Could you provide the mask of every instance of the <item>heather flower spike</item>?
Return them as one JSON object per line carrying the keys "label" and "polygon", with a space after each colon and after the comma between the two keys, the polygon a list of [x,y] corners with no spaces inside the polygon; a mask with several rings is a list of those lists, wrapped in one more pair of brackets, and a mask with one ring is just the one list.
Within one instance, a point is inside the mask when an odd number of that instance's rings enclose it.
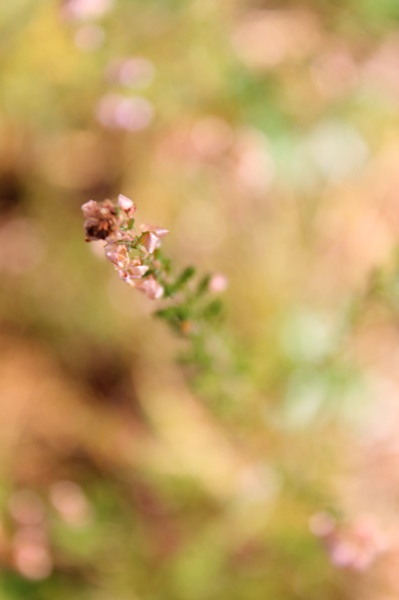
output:
{"label": "heather flower spike", "polygon": [[141,224],[136,231],[134,216],[136,212],[135,202],[120,193],[115,206],[109,199],[101,203],[91,200],[82,205],[86,241],[105,240],[104,251],[106,259],[112,263],[120,278],[127,284],[143,293],[151,300],[171,299],[173,303],[155,314],[165,320],[178,333],[185,336],[197,336],[205,324],[212,321],[220,315],[221,306],[220,301],[211,297],[210,302],[207,298],[221,292],[226,288],[227,281],[223,274],[207,275],[195,286],[192,281],[196,273],[194,267],[188,267],[178,274],[174,274],[171,263],[162,253],[161,247],[163,239],[169,234],[168,229],[153,224]]}

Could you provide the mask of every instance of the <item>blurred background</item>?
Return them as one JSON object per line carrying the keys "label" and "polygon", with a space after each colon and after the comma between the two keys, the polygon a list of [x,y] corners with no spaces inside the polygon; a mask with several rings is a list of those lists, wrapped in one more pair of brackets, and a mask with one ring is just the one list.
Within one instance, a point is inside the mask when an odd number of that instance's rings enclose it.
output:
{"label": "blurred background", "polygon": [[[399,3],[395,0],[3,0],[0,5],[0,566],[0,600],[217,600],[387,600],[399,598],[399,448],[397,432],[399,425],[399,265],[396,239],[399,231]],[[171,229],[163,248],[179,267],[194,263],[200,272],[223,272],[227,277],[225,333],[213,341],[216,362],[194,375],[174,360],[186,345],[150,315],[160,306],[125,285],[103,259],[102,244],[85,244],[80,206],[88,200],[115,199],[120,192],[136,201],[139,219]]]}

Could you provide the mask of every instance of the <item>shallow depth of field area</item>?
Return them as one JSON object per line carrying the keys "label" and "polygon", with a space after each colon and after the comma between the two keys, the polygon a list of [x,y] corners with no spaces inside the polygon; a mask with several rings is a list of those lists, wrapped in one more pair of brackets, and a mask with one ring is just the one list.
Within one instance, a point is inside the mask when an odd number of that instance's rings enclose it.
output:
{"label": "shallow depth of field area", "polygon": [[[399,596],[399,27],[398,0],[4,0],[0,1],[0,600],[396,600]],[[190,319],[177,321],[172,329],[153,314],[168,307],[168,300],[150,299],[121,280],[104,257],[101,241],[85,243],[81,205],[89,201],[115,200],[121,194],[135,201],[141,221],[169,229],[162,248],[179,271],[192,264],[199,275],[217,274],[202,347]]]}

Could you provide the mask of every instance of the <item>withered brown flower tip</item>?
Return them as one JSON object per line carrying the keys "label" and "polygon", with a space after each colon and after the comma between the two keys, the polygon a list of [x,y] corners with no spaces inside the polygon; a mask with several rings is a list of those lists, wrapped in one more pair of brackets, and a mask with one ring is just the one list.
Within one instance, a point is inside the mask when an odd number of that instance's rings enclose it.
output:
{"label": "withered brown flower tip", "polygon": [[85,220],[84,224],[85,234],[85,238],[87,242],[98,240],[104,240],[111,236],[117,227],[117,216],[115,207],[111,201],[107,200],[100,204],[92,200],[91,200],[82,206],[82,209]]}

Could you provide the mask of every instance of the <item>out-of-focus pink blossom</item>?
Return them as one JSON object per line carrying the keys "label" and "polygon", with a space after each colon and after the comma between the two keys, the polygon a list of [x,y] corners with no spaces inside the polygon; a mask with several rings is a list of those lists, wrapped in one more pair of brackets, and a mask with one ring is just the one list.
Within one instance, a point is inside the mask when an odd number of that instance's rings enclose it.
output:
{"label": "out-of-focus pink blossom", "polygon": [[151,275],[143,279],[140,279],[135,285],[136,288],[144,293],[148,298],[153,300],[161,298],[163,296],[164,290],[163,286]]}
{"label": "out-of-focus pink blossom", "polygon": [[226,289],[228,285],[228,281],[225,275],[221,273],[215,273],[211,278],[209,282],[208,287],[209,291],[213,293],[220,293],[226,290]]}
{"label": "out-of-focus pink blossom", "polygon": [[318,45],[321,37],[320,26],[314,15],[306,10],[292,9],[277,9],[273,10],[251,10],[241,19],[237,28],[233,35],[233,45],[240,59],[248,66],[255,69],[264,70],[272,69],[286,61],[298,61],[309,55]]}
{"label": "out-of-focus pink blossom", "polygon": [[151,123],[153,115],[153,108],[149,101],[139,96],[134,96],[126,97],[122,95],[113,93],[108,93],[99,102],[96,109],[96,116],[99,122],[106,127],[118,129],[124,129],[132,131],[138,131],[144,129]]}
{"label": "out-of-focus pink blossom", "polygon": [[111,61],[107,67],[106,73],[109,82],[137,88],[143,88],[149,85],[153,81],[155,69],[151,61],[142,57],[129,57],[131,58],[118,59]]}
{"label": "out-of-focus pink blossom", "polygon": [[73,481],[59,481],[51,486],[50,491],[50,498],[54,507],[60,515],[68,524],[76,526],[82,526],[87,524],[92,518],[92,512],[91,507],[81,487]]}
{"label": "out-of-focus pink blossom", "polygon": [[239,132],[234,145],[234,153],[236,157],[234,168],[234,175],[239,185],[253,194],[262,196],[269,191],[275,175],[275,167],[267,138],[260,131],[247,129]]}
{"label": "out-of-focus pink blossom", "polygon": [[351,569],[357,571],[363,571],[371,567],[380,554],[388,549],[388,544],[387,539],[383,532],[373,520],[367,517],[361,517],[351,524],[346,526],[337,524],[335,520],[329,515],[324,513],[320,513],[311,519],[310,525],[312,532],[323,540],[332,563],[338,567]]}
{"label": "out-of-focus pink blossom", "polygon": [[130,215],[129,216],[129,217],[133,215],[133,214],[136,210],[136,207],[133,201],[122,194],[119,194],[118,199],[118,204],[119,208],[123,210]]}
{"label": "out-of-focus pink blossom", "polygon": [[63,0],[61,8],[61,16],[70,20],[84,20],[100,18],[110,11],[114,3],[114,0]]}
{"label": "out-of-focus pink blossom", "polygon": [[159,246],[160,241],[158,236],[151,232],[148,232],[143,235],[141,239],[141,243],[149,254],[152,254]]}
{"label": "out-of-focus pink blossom", "polygon": [[42,528],[34,527],[23,527],[18,530],[13,539],[12,544],[12,553],[16,569],[25,577],[32,580],[39,580],[44,579],[51,574],[53,563],[49,550],[47,538]]}

